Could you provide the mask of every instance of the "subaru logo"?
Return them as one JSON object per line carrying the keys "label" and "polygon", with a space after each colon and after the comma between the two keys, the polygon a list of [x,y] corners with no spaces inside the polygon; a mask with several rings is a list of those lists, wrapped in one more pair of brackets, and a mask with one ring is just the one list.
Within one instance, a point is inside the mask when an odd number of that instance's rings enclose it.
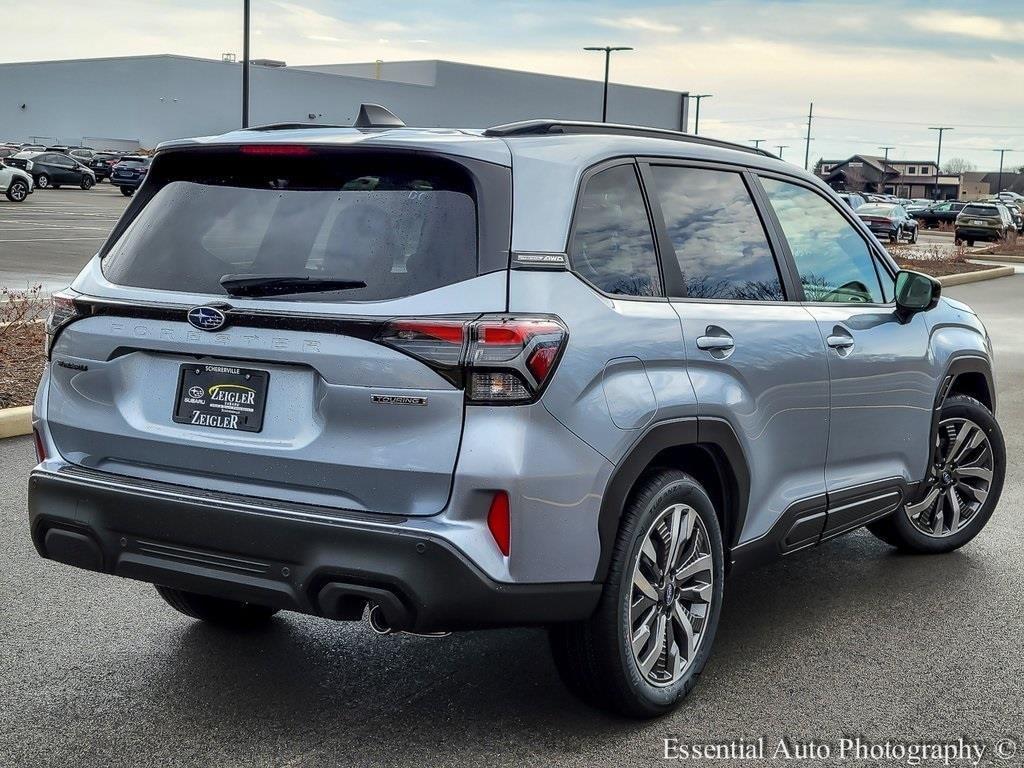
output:
{"label": "subaru logo", "polygon": [[225,326],[227,319],[225,314],[220,310],[213,307],[206,306],[194,307],[188,312],[187,317],[188,322],[194,327],[202,330],[211,332],[219,330]]}

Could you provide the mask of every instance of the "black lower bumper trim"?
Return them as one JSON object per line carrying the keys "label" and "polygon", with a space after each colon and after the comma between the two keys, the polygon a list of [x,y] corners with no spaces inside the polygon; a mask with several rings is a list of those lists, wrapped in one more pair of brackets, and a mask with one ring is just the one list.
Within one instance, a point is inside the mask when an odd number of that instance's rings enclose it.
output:
{"label": "black lower bumper trim", "polygon": [[214,498],[151,493],[152,487],[133,488],[129,482],[100,484],[88,479],[36,470],[29,480],[29,513],[34,545],[42,556],[72,565],[180,589],[338,619],[358,618],[367,602],[377,602],[394,628],[424,632],[542,624],[587,618],[596,606],[602,585],[591,583],[508,584],[493,581],[448,542],[436,537],[385,525],[375,527],[359,522],[252,514]]}

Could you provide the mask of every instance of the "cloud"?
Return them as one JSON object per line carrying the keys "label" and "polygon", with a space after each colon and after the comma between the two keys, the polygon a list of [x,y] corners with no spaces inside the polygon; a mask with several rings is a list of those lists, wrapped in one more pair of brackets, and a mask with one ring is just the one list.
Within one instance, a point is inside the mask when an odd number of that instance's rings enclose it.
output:
{"label": "cloud", "polygon": [[652,19],[636,16],[615,18],[598,18],[594,21],[599,25],[610,28],[668,34],[674,34],[682,31],[679,26],[662,22]]}
{"label": "cloud", "polygon": [[908,15],[907,20],[913,27],[928,32],[992,40],[1019,41],[1024,35],[1024,23],[1007,21],[999,18],[979,15],[968,15],[942,11]]}

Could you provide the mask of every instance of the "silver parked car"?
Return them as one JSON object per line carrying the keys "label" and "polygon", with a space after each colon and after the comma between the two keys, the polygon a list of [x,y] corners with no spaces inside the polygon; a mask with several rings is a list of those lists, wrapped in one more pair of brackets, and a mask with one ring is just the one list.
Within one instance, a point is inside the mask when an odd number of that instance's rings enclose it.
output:
{"label": "silver parked car", "polygon": [[164,145],[107,243],[55,303],[48,327],[50,360],[32,415],[40,460],[30,478],[29,515],[33,540],[42,557],[151,583],[170,605],[190,617],[242,627],[265,622],[281,608],[343,621],[367,617],[376,631],[431,633],[509,625],[547,625],[557,667],[573,692],[602,707],[640,718],[666,713],[691,690],[710,655],[728,574],[865,526],[894,547],[921,553],[950,552],[973,539],[993,514],[1004,481],[1005,449],[995,413],[990,341],[971,308],[943,297],[933,278],[899,269],[863,222],[819,179],[758,150],[668,131],[540,119],[478,131],[407,128],[379,107],[364,107],[355,128],[274,126]]}

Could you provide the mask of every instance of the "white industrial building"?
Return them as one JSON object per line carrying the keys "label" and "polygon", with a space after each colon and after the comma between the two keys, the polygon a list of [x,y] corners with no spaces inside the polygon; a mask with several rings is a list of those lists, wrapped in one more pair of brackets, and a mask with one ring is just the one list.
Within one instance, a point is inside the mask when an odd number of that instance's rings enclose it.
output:
{"label": "white industrial building", "polygon": [[[0,64],[0,140],[83,145],[99,148],[151,148],[163,140],[220,133],[240,127],[242,66],[238,63],[173,55],[154,55],[62,61]],[[312,66],[251,65],[250,124],[256,125],[280,122],[352,124],[361,102],[383,103],[411,126],[482,127],[535,117],[588,120],[600,120],[603,83],[436,60]],[[681,130],[687,126],[687,93],[614,84],[609,89],[608,120]]]}

